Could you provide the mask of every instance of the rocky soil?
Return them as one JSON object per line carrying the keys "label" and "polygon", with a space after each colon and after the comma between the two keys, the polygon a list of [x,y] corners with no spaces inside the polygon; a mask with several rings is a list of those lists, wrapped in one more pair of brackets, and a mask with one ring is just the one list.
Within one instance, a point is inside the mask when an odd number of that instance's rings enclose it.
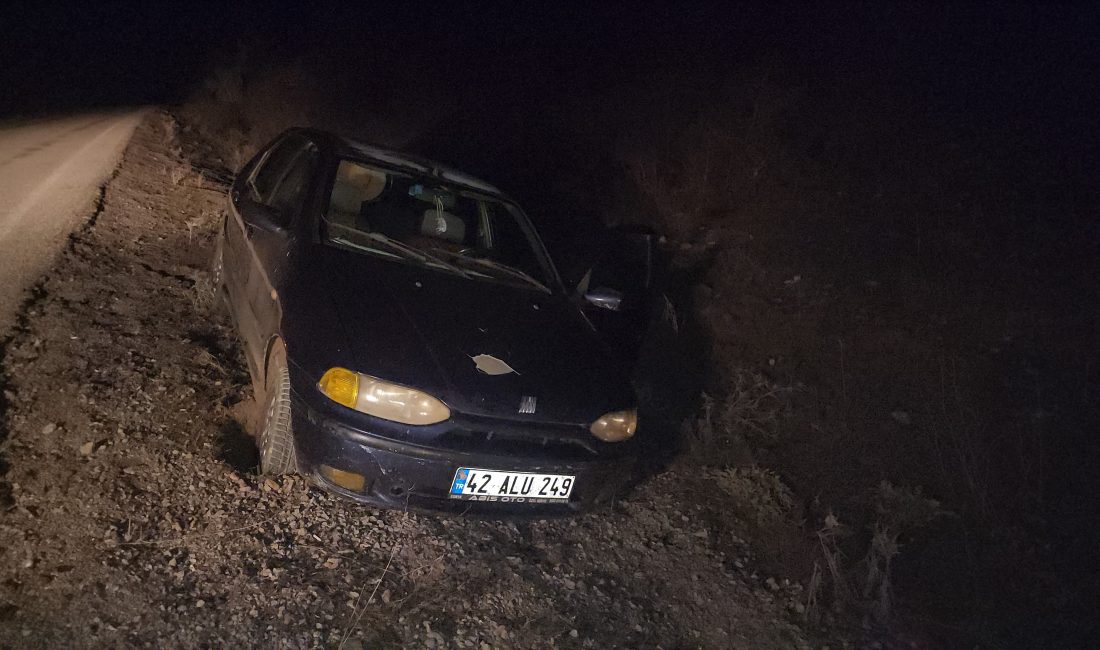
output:
{"label": "rocky soil", "polygon": [[255,474],[255,451],[243,417],[250,397],[247,374],[232,328],[210,299],[206,268],[225,190],[183,162],[173,120],[153,112],[139,128],[95,215],[71,239],[68,249],[25,306],[19,324],[4,346],[0,436],[0,647],[578,647],[728,647],[783,648],[845,644],[836,632],[809,628],[804,622],[807,599],[798,586],[762,568],[751,540],[796,516],[788,493],[768,488],[765,473],[702,471],[679,465],[653,478],[613,508],[575,519],[540,521],[490,521],[376,510],[333,497],[296,478],[270,479]]}

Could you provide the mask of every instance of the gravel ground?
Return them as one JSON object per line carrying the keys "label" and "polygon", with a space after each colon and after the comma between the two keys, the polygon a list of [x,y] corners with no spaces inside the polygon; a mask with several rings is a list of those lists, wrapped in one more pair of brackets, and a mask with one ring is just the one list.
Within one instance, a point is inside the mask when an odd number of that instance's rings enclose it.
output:
{"label": "gravel ground", "polygon": [[763,511],[746,474],[673,468],[650,480],[611,509],[574,519],[543,521],[490,521],[376,510],[330,496],[296,478],[271,479],[255,475],[255,448],[245,432],[250,388],[239,347],[222,313],[208,303],[209,279],[205,270],[223,200],[222,189],[193,172],[180,160],[175,128],[167,115],[152,112],[136,132],[117,174],[107,185],[102,208],[79,232],[23,311],[16,332],[3,349],[3,427],[0,440],[0,647],[115,646],[164,647],[728,647],[785,648],[844,643],[799,623],[805,600],[799,588],[761,570],[747,542]]}

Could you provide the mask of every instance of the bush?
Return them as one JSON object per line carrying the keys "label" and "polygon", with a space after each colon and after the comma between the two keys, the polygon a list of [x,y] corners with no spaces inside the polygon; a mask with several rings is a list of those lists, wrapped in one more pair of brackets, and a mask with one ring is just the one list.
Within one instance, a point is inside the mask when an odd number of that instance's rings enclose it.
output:
{"label": "bush", "polygon": [[791,516],[796,504],[794,495],[775,473],[766,469],[757,467],[724,469],[717,471],[711,475],[720,488],[729,496],[737,515],[744,520],[753,522],[759,525],[771,524],[786,520]]}
{"label": "bush", "polygon": [[758,371],[737,367],[729,371],[730,378],[718,399],[706,393],[702,395],[700,412],[694,423],[687,428],[690,439],[689,451],[695,459],[706,464],[719,466],[735,464],[746,457],[751,446],[775,442],[778,438],[783,418],[790,413],[793,387],[782,385]]}

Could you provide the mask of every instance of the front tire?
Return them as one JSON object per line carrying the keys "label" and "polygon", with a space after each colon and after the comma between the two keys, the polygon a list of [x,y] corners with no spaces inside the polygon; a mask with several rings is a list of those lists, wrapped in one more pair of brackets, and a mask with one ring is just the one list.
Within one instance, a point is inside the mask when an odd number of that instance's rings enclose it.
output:
{"label": "front tire", "polygon": [[270,363],[266,393],[267,400],[264,420],[259,442],[260,462],[260,474],[271,475],[294,474],[298,472],[295,446],[291,424],[291,406],[289,373],[284,354],[275,354]]}

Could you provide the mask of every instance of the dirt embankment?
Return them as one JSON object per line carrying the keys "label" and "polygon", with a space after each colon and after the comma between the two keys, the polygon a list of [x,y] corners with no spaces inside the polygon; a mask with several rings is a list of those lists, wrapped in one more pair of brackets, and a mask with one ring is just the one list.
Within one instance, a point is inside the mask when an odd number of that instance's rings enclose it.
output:
{"label": "dirt embankment", "polygon": [[1044,109],[1025,121],[1035,128],[1006,131],[999,107],[943,103],[928,84],[900,87],[888,79],[842,74],[827,62],[806,68],[769,55],[729,70],[671,69],[631,81],[616,74],[592,88],[554,83],[554,75],[532,74],[510,59],[487,95],[483,85],[382,81],[375,61],[320,54],[313,62],[280,64],[275,49],[238,57],[235,67],[219,68],[179,113],[191,141],[207,141],[195,158],[232,168],[286,126],[308,124],[414,151],[494,180],[527,207],[559,262],[595,223],[647,225],[667,236],[677,252],[671,301],[698,353],[691,373],[666,373],[660,391],[642,392],[643,403],[670,395],[669,385],[688,375],[680,391],[699,406],[685,430],[699,468],[769,467],[806,505],[793,535],[758,534],[756,546],[826,605],[885,629],[935,639],[944,646],[1066,646],[1095,638],[1097,518],[1096,481],[1099,374],[1094,282],[1100,231],[1082,215],[1094,214],[1098,199],[1086,167],[1064,164],[1091,141],[1082,127],[1071,142],[1047,137],[1068,128]]}
{"label": "dirt embankment", "polygon": [[799,588],[760,568],[745,540],[754,531],[783,525],[793,516],[790,495],[774,489],[763,471],[666,472],[611,509],[574,520],[498,522],[381,511],[335,499],[295,479],[271,480],[255,475],[253,446],[234,417],[234,405],[248,399],[248,380],[234,336],[224,317],[208,303],[206,264],[222,204],[222,189],[189,169],[180,158],[174,124],[164,114],[153,114],[139,127],[98,213],[75,235],[54,270],[41,281],[3,355],[4,433],[0,453],[0,647],[116,646],[189,647],[806,647],[823,635],[799,625],[806,604]]}

